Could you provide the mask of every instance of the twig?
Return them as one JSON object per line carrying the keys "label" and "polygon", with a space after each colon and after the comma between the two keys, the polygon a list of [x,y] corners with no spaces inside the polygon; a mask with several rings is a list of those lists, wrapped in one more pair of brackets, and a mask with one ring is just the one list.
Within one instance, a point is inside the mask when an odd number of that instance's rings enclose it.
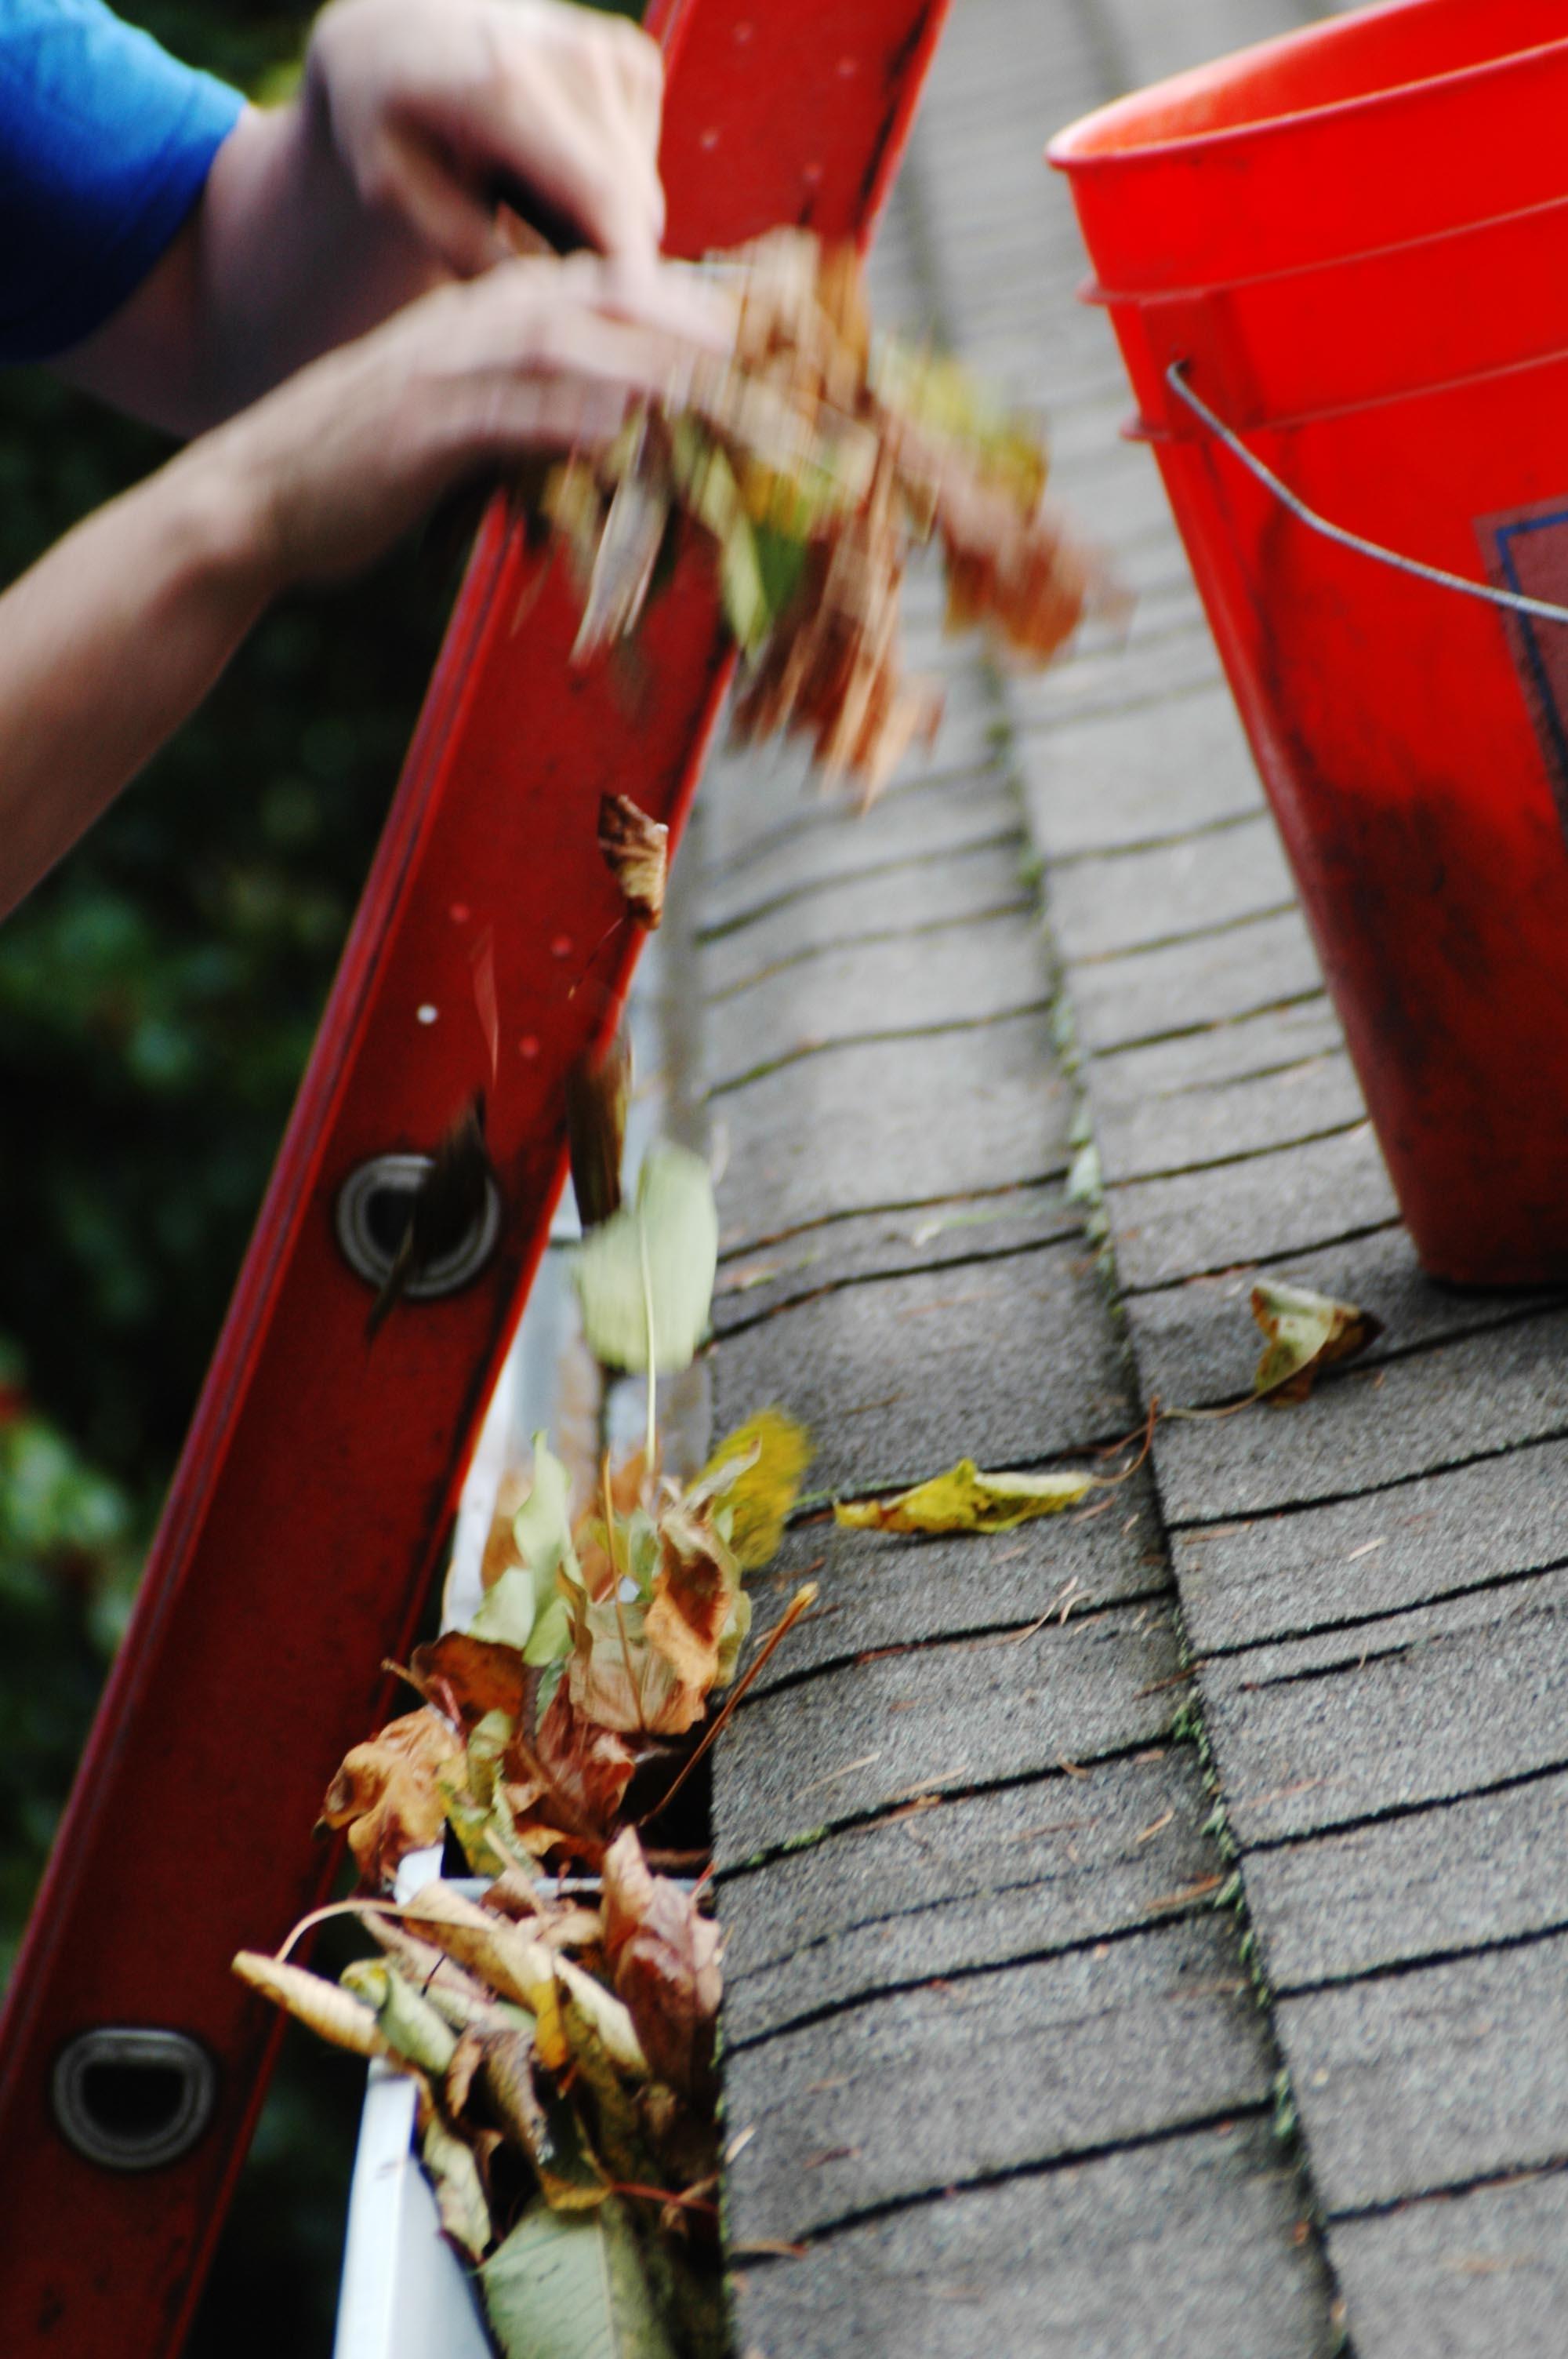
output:
{"label": "twig", "polygon": [[718,2204],[693,2193],[681,2193],[633,2182],[612,2182],[611,2191],[618,2195],[633,2197],[665,2205],[673,2205],[718,2216]]}
{"label": "twig", "polygon": [[640,1827],[665,1812],[708,1750],[711,1746],[745,1694],[790,1629],[816,1602],[819,1593],[816,1583],[810,1582],[797,1592],[781,1618],[672,1784],[657,1805],[636,1822]]}

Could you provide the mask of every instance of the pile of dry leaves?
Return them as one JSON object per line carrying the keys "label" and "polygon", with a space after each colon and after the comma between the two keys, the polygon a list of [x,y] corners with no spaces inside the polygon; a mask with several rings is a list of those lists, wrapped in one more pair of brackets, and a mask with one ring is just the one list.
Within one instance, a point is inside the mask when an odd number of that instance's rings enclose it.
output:
{"label": "pile of dry leaves", "polygon": [[508,1486],[483,1552],[483,1602],[469,1625],[416,1649],[405,1675],[422,1701],[348,1754],[324,1801],[325,1822],[344,1829],[368,1895],[385,1895],[409,1854],[454,1842],[483,1889],[434,1878],[403,1905],[374,1896],[348,1903],[384,1953],[349,1967],[340,1986],[287,1961],[244,1952],[234,1962],[243,1980],[337,2044],[392,2061],[417,2082],[421,2151],[448,2235],[474,2264],[496,2343],[505,2354],[712,2359],[726,2349],[719,2263],[714,2038],[720,1988],[718,1935],[695,1886],[654,1871],[667,1862],[643,1850],[723,1719],[714,1698],[737,1695],[816,1593],[805,1588],[739,1680],[752,1617],[744,1580],[773,1557],[811,1453],[806,1432],[776,1408],[764,1411],[726,1440],[695,1479],[682,1484],[660,1468],[656,1375],[688,1364],[707,1327],[717,1256],[717,1219],[706,1165],[668,1145],[644,1158],[634,1200],[620,1201],[618,1091],[613,1062],[580,1076],[572,1145],[587,1234],[574,1267],[586,1341],[602,1367],[646,1375],[649,1419],[642,1448],[599,1461],[589,1496],[574,1499],[567,1466],[537,1434],[530,1481]]}
{"label": "pile of dry leaves", "polygon": [[682,405],[643,408],[606,452],[568,458],[524,486],[527,506],[567,550],[584,603],[576,655],[584,661],[633,629],[687,518],[712,540],[728,624],[746,662],[734,723],[742,742],[785,731],[807,737],[826,777],[851,777],[871,801],[912,745],[933,737],[942,701],[933,683],[904,677],[900,658],[899,593],[910,551],[934,539],[946,567],[949,628],[985,627],[1002,649],[1032,664],[1048,661],[1091,605],[1116,605],[1101,572],[1045,500],[1046,452],[1035,429],[989,404],[958,364],[872,337],[859,256],[850,245],[824,248],[810,233],[784,228],[705,265],[735,292],[740,321],[734,359],[700,363]]}

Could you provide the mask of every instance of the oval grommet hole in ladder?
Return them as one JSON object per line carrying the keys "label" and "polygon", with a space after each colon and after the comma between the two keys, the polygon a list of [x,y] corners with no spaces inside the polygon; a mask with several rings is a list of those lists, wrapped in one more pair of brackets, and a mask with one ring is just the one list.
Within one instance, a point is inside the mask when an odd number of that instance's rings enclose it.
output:
{"label": "oval grommet hole in ladder", "polygon": [[[359,1166],[343,1184],[337,1201],[335,1225],[339,1244],[351,1266],[368,1285],[379,1288],[384,1284],[404,1238],[420,1185],[433,1167],[433,1158],[417,1153],[388,1153]],[[502,1229],[502,1201],[494,1181],[487,1178],[481,1209],[451,1238],[437,1237],[431,1256],[402,1289],[410,1300],[437,1299],[456,1292],[479,1274],[492,1256]]]}
{"label": "oval grommet hole in ladder", "polygon": [[122,2171],[148,2170],[178,2161],[199,2141],[212,2117],[217,2097],[217,2071],[204,2048],[184,2033],[149,2027],[105,2027],[80,2034],[59,2053],[50,2083],[55,2121],[69,2143],[88,2159],[106,2169]]}

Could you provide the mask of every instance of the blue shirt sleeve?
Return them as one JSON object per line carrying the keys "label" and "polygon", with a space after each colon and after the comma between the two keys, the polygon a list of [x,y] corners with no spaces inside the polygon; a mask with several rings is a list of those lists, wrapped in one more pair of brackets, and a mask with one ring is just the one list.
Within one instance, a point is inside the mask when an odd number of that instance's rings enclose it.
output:
{"label": "blue shirt sleeve", "polygon": [[103,322],[136,288],[168,245],[197,201],[217,148],[235,124],[244,101],[221,82],[178,63],[148,35],[121,23],[100,0],[0,0],[0,363],[43,359],[69,348]]}

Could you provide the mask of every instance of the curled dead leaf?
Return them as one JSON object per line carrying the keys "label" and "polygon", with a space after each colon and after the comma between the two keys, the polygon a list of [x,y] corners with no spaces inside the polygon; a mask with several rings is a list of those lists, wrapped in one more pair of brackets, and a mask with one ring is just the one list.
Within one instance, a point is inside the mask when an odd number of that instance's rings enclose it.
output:
{"label": "curled dead leaf", "polygon": [[606,1852],[603,1865],[605,1955],[618,1995],[626,2004],[654,2074],[687,2097],[704,2103],[712,2095],[715,2028],[722,1988],[718,1926],[702,1916],[691,1894],[649,1870],[634,1830],[627,1828]]}
{"label": "curled dead leaf", "polygon": [[425,2119],[421,2134],[421,2156],[435,2193],[441,2232],[460,2251],[475,2263],[482,2260],[492,2241],[492,2227],[479,2162],[470,2144],[445,2125],[433,2108]]}
{"label": "curled dead leaf", "polygon": [[532,1741],[520,1727],[505,1756],[508,1800],[520,1834],[531,1824],[550,1834],[554,1845],[596,1865],[612,1832],[638,1759],[624,1734],[589,1719],[575,1707],[568,1679],[562,1679]]}
{"label": "curled dead leaf", "polygon": [[669,827],[652,819],[630,797],[618,793],[602,795],[599,810],[598,836],[600,851],[618,884],[630,916],[649,930],[656,929],[661,922],[666,891]]}
{"label": "curled dead leaf", "polygon": [[347,1827],[350,1846],[363,1880],[379,1887],[391,1887],[399,1861],[410,1852],[428,1847],[439,1839],[446,1817],[440,1781],[459,1769],[463,1758],[462,1738],[442,1715],[427,1707],[389,1723],[375,1738],[351,1749],[332,1782],[322,1805],[322,1821],[332,1828]]}
{"label": "curled dead leaf", "polygon": [[668,1700],[658,1720],[659,1733],[678,1734],[702,1715],[709,1691],[719,1679],[722,1645],[734,1615],[740,1587],[740,1566],[708,1516],[683,1501],[670,1503],[659,1520],[661,1557],[643,1628],[647,1644],[675,1675],[682,1698]]}
{"label": "curled dead leaf", "polygon": [[1270,1280],[1253,1286],[1250,1301],[1253,1316],[1270,1341],[1254,1375],[1254,1393],[1281,1406],[1308,1397],[1319,1369],[1353,1357],[1367,1348],[1383,1332],[1380,1321],[1362,1309],[1284,1282]]}
{"label": "curled dead leaf", "polygon": [[263,1953],[241,1951],[231,1962],[236,1976],[327,2042],[369,2059],[389,2054],[373,2010],[352,1995],[313,1973]]}

